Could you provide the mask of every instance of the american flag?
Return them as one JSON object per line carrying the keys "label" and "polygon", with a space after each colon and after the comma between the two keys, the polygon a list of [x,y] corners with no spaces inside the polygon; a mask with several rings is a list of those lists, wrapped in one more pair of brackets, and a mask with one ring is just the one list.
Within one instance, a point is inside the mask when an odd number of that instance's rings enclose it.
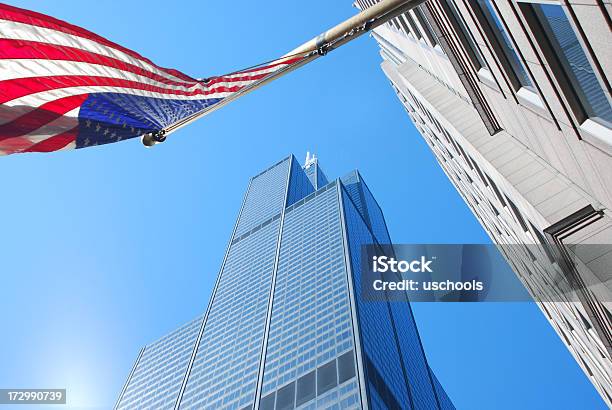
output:
{"label": "american flag", "polygon": [[161,131],[206,109],[239,92],[302,60],[304,56],[290,57],[255,68],[205,80],[198,80],[173,69],[162,68],[135,52],[84,29],[40,13],[0,4],[0,155],[28,152],[46,152],[108,144]]}

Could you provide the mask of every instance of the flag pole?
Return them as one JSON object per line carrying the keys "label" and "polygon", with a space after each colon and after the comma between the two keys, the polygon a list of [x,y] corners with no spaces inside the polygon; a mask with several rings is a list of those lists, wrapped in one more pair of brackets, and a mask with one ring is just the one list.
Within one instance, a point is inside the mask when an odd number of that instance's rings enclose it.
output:
{"label": "flag pole", "polygon": [[[171,133],[247,94],[262,86],[287,74],[341,46],[359,37],[367,32],[412,9],[425,2],[427,0],[381,0],[381,1],[317,36],[281,57],[278,62],[302,55],[303,59],[271,74],[263,79],[248,86],[217,103],[178,122],[171,125],[162,131],[161,136],[153,136],[149,138],[163,137],[162,141]],[[145,141],[146,135],[142,142],[148,145]]]}
{"label": "flag pole", "polygon": [[308,53],[314,51],[327,44],[334,45],[329,50],[334,49],[344,44],[385,23],[401,14],[405,13],[421,4],[427,0],[383,0],[319,35],[288,53],[282,57],[303,53]]}

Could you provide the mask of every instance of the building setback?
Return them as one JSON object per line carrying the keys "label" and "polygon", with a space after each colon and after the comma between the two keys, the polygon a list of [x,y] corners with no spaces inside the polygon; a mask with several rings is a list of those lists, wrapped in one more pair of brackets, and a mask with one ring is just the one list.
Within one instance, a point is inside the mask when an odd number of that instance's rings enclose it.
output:
{"label": "building setback", "polygon": [[[373,34],[381,49],[382,68],[413,122],[431,149],[440,165],[496,244],[543,244],[548,246],[516,246],[500,248],[547,318],[608,405],[612,406],[612,217],[612,116],[609,75],[612,71],[610,16],[612,5],[602,1],[432,0],[376,29]],[[362,10],[378,1],[358,0],[353,4]]]}
{"label": "building setback", "polygon": [[363,301],[360,296],[361,244],[386,244],[390,241],[382,211],[358,172],[354,171],[342,178],[329,182],[315,158],[308,157],[304,168],[291,155],[251,178],[206,313],[141,350],[116,404],[116,408],[276,410],[295,409],[429,409],[454,410],[453,405],[428,365],[409,303]]}

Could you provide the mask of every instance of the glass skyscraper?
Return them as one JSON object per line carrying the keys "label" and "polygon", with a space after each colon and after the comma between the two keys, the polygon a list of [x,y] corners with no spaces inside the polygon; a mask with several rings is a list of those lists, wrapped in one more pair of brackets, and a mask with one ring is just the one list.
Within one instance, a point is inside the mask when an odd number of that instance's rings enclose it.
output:
{"label": "glass skyscraper", "polygon": [[297,409],[455,409],[428,365],[408,302],[364,301],[360,296],[361,248],[363,244],[390,243],[382,211],[357,170],[329,183],[315,158],[308,157],[304,167],[291,155],[251,178],[209,305],[204,315],[141,350],[117,402],[117,409],[251,409],[274,410]]}

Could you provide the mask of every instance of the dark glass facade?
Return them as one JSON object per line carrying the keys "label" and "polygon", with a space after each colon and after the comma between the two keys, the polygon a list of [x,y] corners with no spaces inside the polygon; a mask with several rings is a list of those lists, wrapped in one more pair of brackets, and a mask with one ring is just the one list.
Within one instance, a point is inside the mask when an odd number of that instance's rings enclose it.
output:
{"label": "dark glass facade", "polygon": [[454,409],[451,402],[428,366],[408,302],[363,301],[360,296],[361,247],[366,244],[390,242],[382,211],[357,170],[329,183],[316,160],[303,167],[291,155],[251,179],[211,300],[205,314],[172,334],[143,349],[118,400],[117,408],[153,408],[178,409],[258,409],[279,410],[302,409]]}

